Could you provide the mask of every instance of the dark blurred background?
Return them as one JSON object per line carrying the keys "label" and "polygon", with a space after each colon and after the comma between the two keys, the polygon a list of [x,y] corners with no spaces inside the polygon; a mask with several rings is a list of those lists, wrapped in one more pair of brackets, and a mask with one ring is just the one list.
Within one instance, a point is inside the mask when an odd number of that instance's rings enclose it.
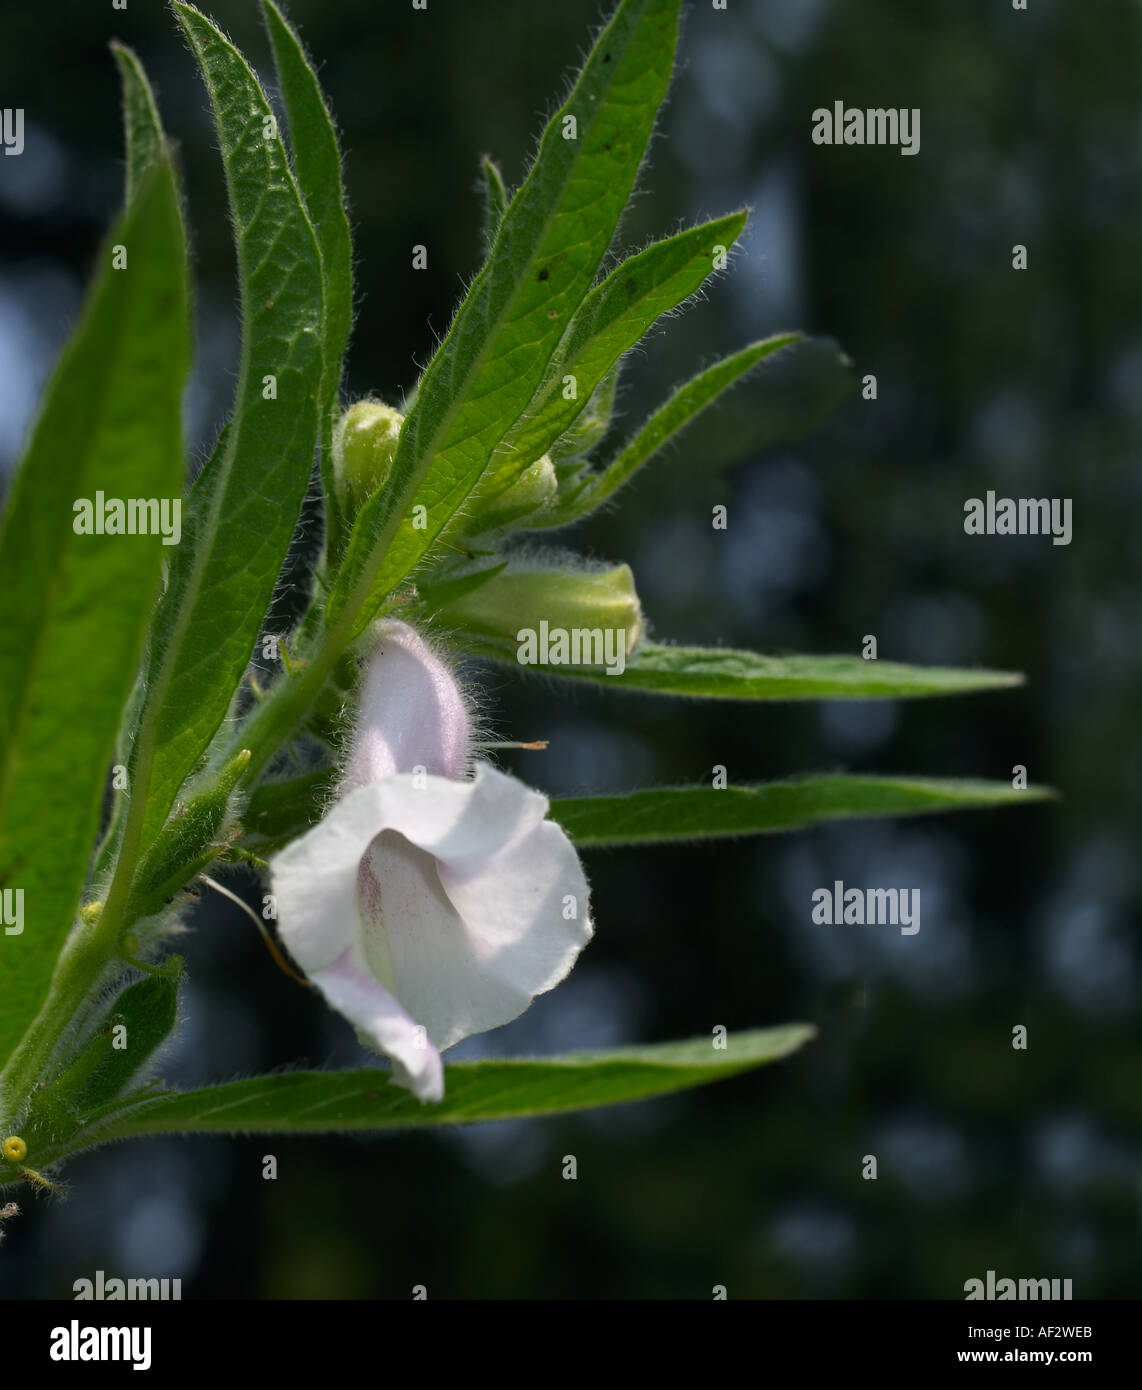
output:
{"label": "dark blurred background", "polygon": [[[1142,11],[1133,0],[1032,0],[1026,14],[991,0],[732,0],[727,11],[688,4],[678,74],[622,247],[748,202],[754,217],[733,271],[629,360],[621,403],[628,429],[691,371],[754,337],[792,326],[837,339],[854,362],[847,394],[763,373],[648,471],[614,511],[556,539],[599,558],[630,560],[658,637],[761,649],[856,653],[871,632],[882,659],[1024,670],[1028,686],[1012,693],[909,703],[722,704],[618,696],[569,684],[527,685],[508,667],[475,674],[500,737],[551,739],[549,753],[509,755],[509,766],[554,795],[707,780],[718,763],[739,783],[836,768],[1009,778],[1016,763],[1064,794],[1060,804],[917,821],[871,822],[725,845],[590,854],[598,936],[571,977],[514,1025],[464,1046],[459,1055],[564,1051],[809,1019],[821,1032],[801,1055],[758,1074],[666,1100],[571,1117],[376,1138],[155,1139],[82,1157],[69,1169],[70,1200],[28,1200],[0,1255],[0,1293],[65,1297],[81,1275],[181,1276],[185,1297],[411,1297],[602,1297],[818,1297],[958,1298],[972,1276],[1071,1277],[1076,1298],[1130,1297],[1140,1292],[1139,830],[1142,806],[1139,448],[1142,414]],[[601,11],[596,0],[435,0],[420,14],[405,0],[295,0],[289,8],[316,60],[343,134],[360,288],[348,386],[394,399],[413,384],[480,259],[479,155],[492,153],[514,187]],[[194,458],[202,459],[227,412],[238,350],[234,269],[214,134],[194,65],[164,7],[134,0],[126,12],[74,1],[5,7],[0,94],[27,113],[24,156],[0,159],[0,455],[9,467],[121,190],[122,153],[112,35],[139,48],[184,163],[197,290],[198,365],[187,413]],[[281,975],[237,910],[210,902],[190,920],[184,1032],[162,1067],[168,1080],[192,1085],[283,1065],[361,1062],[349,1028]],[[922,932],[811,926],[810,890],[834,881],[922,889]],[[922,109],[921,152],[813,146],[810,112],[834,102]],[[965,537],[962,503],[992,487],[999,495],[1073,498],[1074,540]],[[268,48],[252,2],[206,4],[269,80]],[[875,403],[854,387],[866,372],[879,378]],[[411,270],[413,244],[429,247],[429,271]],[[1012,271],[1013,244],[1028,246],[1029,270]],[[716,503],[729,507],[728,531],[710,528]]]}

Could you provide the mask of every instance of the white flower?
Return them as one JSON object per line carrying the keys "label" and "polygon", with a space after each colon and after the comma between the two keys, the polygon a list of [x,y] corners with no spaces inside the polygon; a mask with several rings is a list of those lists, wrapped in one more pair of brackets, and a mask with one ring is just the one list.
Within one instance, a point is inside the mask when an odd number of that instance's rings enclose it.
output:
{"label": "white flower", "polygon": [[506,1024],[566,976],[592,931],[588,913],[588,888],[575,850],[560,827],[546,818],[547,798],[485,764],[477,764],[473,780],[460,780],[468,767],[468,722],[463,699],[450,672],[413,630],[400,622],[377,624],[378,645],[365,678],[358,729],[339,799],[320,823],[274,858],[271,866],[280,937],[308,977],[369,1043],[392,1058],[395,1079],[425,1101],[443,1098],[442,1051],[465,1037]]}

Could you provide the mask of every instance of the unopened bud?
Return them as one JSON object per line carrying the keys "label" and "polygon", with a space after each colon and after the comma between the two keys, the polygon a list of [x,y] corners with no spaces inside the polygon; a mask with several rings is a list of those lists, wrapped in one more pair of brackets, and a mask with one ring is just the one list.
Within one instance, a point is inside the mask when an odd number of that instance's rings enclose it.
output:
{"label": "unopened bud", "polygon": [[[612,657],[595,659],[599,652],[617,653],[621,646],[624,659],[634,650],[643,635],[642,613],[631,570],[626,564],[595,572],[515,564],[470,592],[441,607],[435,618],[441,624],[473,636],[476,649],[522,661],[524,652],[535,652],[526,661],[540,665],[574,664],[593,666],[611,664]],[[575,652],[591,659],[571,660]],[[551,655],[566,650],[567,660]]]}
{"label": "unopened bud", "polygon": [[540,510],[558,493],[558,481],[554,465],[549,455],[545,454],[527,468],[513,484],[488,502],[486,508],[478,510],[468,533],[475,536],[507,528]]}
{"label": "unopened bud", "polygon": [[356,512],[370,497],[384,486],[390,474],[404,415],[379,401],[365,400],[354,404],[339,420],[334,441],[334,475],[338,489],[351,514]]}

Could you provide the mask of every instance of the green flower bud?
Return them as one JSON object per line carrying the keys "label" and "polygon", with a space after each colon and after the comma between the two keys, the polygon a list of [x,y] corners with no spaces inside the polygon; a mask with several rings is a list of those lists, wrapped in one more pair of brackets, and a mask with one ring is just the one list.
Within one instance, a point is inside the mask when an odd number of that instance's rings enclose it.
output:
{"label": "green flower bud", "polygon": [[604,670],[619,675],[643,635],[642,613],[630,568],[626,564],[595,572],[547,567],[523,562],[513,565],[471,591],[440,607],[435,620],[458,634],[460,642],[473,652],[542,667],[566,666]]}
{"label": "green flower bud", "polygon": [[545,454],[527,468],[513,484],[490,500],[485,509],[479,510],[468,530],[470,537],[510,528],[516,523],[540,510],[558,493],[558,481],[554,465],[549,455]]}
{"label": "green flower bud", "polygon": [[389,477],[404,416],[399,411],[378,401],[364,400],[353,405],[339,420],[334,439],[334,476],[338,491],[351,516],[373,495],[383,487]]}
{"label": "green flower bud", "polygon": [[251,758],[250,749],[242,749],[222,768],[206,788],[189,797],[166,824],[138,865],[130,902],[140,917],[156,915],[181,888],[190,873],[200,872],[227,847],[220,839],[233,817],[232,796]]}

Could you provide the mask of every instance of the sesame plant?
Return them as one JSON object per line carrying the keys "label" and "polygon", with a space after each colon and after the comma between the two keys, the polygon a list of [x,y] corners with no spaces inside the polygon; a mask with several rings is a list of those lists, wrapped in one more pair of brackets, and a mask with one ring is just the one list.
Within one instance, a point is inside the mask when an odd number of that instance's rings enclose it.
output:
{"label": "sesame plant", "polygon": [[[730,1076],[791,1054],[813,1034],[799,1023],[728,1035],[696,999],[693,1040],[558,1057],[442,1063],[452,1044],[510,1021],[566,976],[595,931],[611,930],[605,903],[591,904],[580,853],[600,847],[790,830],[841,817],[904,815],[1022,801],[1040,794],[998,783],[827,774],[777,784],[656,788],[552,801],[496,768],[456,666],[469,657],[507,664],[519,677],[594,682],[622,695],[756,701],[949,695],[1015,685],[1012,674],[912,667],[850,656],[770,656],[720,647],[713,614],[708,649],[650,640],[630,568],[574,562],[538,540],[608,504],[698,414],[799,337],[791,333],[752,343],[697,373],[604,458],[623,355],[726,265],[747,213],[737,210],[622,256],[615,240],[672,74],[681,0],[621,0],[543,136],[532,166],[514,195],[486,160],[486,257],[414,391],[403,401],[344,400],[341,381],[353,316],[352,245],[335,130],[305,50],[273,0],[262,0],[288,131],[279,122],[249,63],[206,16],[183,2],[171,7],[208,90],[228,186],[243,318],[234,411],[189,488],[180,411],[191,356],[187,246],[178,173],[146,75],[131,51],[115,45],[126,127],[126,206],[101,253],[84,310],[50,380],[6,504],[0,546],[5,615],[0,634],[0,1063],[0,1182],[51,1188],[68,1157],[106,1142],[169,1132],[364,1131],[540,1115],[638,1099]],[[379,1054],[375,1069],[278,1072],[179,1093],[157,1079],[154,1060],[175,1029],[187,961],[171,949],[192,899],[228,875],[260,878],[261,927],[275,957]],[[316,474],[323,508],[323,548],[303,574],[290,547]],[[286,559],[300,617],[287,633],[266,626]]]}

